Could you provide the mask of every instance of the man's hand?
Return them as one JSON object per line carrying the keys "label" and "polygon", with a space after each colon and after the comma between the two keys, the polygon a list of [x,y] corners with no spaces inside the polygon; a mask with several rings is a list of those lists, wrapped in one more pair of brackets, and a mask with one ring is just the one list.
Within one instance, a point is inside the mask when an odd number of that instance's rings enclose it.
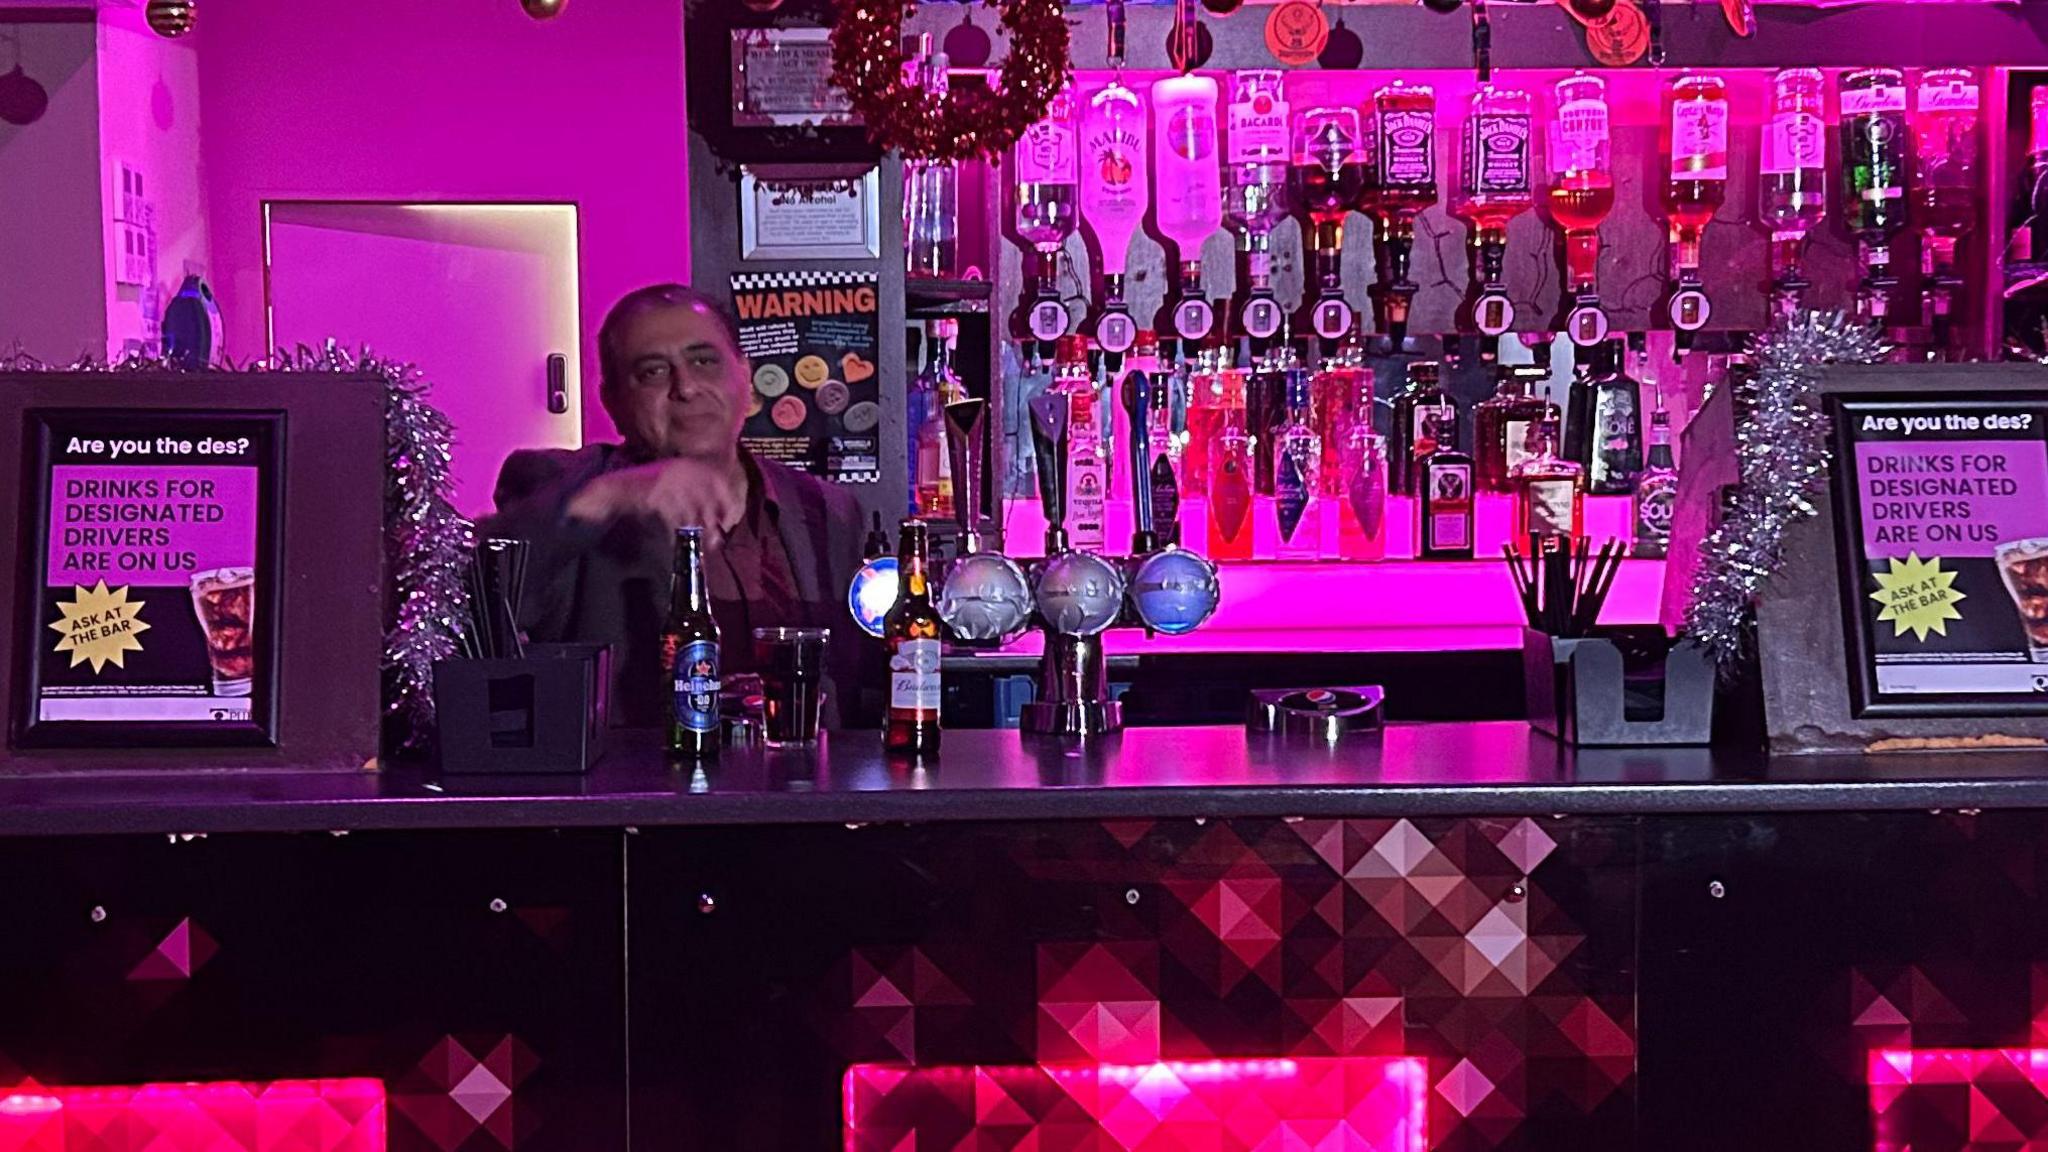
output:
{"label": "man's hand", "polygon": [[719,542],[744,514],[746,492],[743,473],[738,481],[718,467],[687,458],[671,458],[608,473],[586,484],[570,501],[566,510],[571,518],[600,523],[628,517],[650,517],[671,530],[686,526],[701,526],[705,531],[707,545]]}

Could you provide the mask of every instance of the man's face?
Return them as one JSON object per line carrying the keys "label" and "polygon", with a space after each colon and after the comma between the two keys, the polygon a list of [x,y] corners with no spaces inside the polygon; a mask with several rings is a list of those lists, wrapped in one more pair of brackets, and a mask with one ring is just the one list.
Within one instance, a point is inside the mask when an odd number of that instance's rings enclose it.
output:
{"label": "man's face", "polygon": [[732,453],[746,414],[751,378],[748,363],[732,345],[721,320],[698,308],[685,305],[651,307],[627,320],[619,330],[614,359],[625,378],[604,381],[605,405],[628,445],[641,454],[654,457],[722,458]]}

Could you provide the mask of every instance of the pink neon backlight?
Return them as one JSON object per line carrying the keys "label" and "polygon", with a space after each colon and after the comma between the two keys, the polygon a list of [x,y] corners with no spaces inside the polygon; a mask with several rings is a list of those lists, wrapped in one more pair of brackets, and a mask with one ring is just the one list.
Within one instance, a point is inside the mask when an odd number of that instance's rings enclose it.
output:
{"label": "pink neon backlight", "polygon": [[88,1148],[100,1152],[156,1152],[163,1149],[205,1149],[209,1152],[386,1152],[385,1086],[373,1078],[267,1082],[160,1083],[131,1087],[60,1088],[26,1084],[0,1100],[0,1152],[66,1152],[67,1148]]}
{"label": "pink neon backlight", "polygon": [[1006,1148],[1031,1135],[1043,1149],[1143,1148],[1157,1152],[1243,1152],[1274,1147],[1341,1148],[1371,1152],[1424,1152],[1427,1146],[1427,1061],[1421,1057],[1244,1058],[1138,1064],[1074,1064],[928,1067],[869,1064],[850,1067],[843,1081],[846,1152],[892,1152],[905,1147],[966,1147],[976,1137],[1001,1138]]}
{"label": "pink neon backlight", "polygon": [[2041,1147],[2048,1139],[2048,1048],[2006,1049],[1872,1049],[1867,1056],[1867,1074],[1876,1152],[1908,1152],[1915,1148],[1941,1146],[1967,1150]]}

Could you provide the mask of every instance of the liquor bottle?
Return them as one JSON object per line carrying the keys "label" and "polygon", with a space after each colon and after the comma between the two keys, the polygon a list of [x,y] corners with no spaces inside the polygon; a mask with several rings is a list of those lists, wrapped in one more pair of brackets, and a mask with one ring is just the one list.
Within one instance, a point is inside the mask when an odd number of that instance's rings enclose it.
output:
{"label": "liquor bottle", "polygon": [[1177,336],[1188,347],[1195,347],[1211,333],[1215,313],[1203,291],[1200,258],[1203,244],[1222,224],[1222,200],[1217,117],[1219,86],[1213,78],[1180,74],[1156,81],[1150,91],[1155,119],[1152,153],[1155,188],[1153,212],[1157,232],[1176,247],[1180,260],[1178,280],[1169,289],[1157,330]]}
{"label": "liquor bottle", "polygon": [[1516,216],[1534,207],[1531,140],[1532,102],[1528,92],[1487,85],[1474,92],[1462,131],[1458,194],[1451,211],[1470,228],[1469,246],[1475,255],[1472,271],[1475,298],[1471,310],[1474,327],[1483,335],[1493,339],[1513,328],[1514,308],[1504,286],[1508,223]]}
{"label": "liquor bottle", "polygon": [[1529,455],[1530,430],[1554,412],[1555,406],[1529,390],[1533,379],[1541,379],[1540,370],[1519,366],[1496,366],[1498,381],[1494,395],[1474,407],[1475,470],[1477,483],[1482,491],[1504,493],[1511,491],[1510,472]]}
{"label": "liquor bottle", "polygon": [[1304,328],[1327,340],[1340,339],[1353,328],[1354,313],[1343,293],[1341,267],[1345,219],[1358,203],[1368,186],[1368,160],[1357,112],[1351,108],[1312,108],[1296,120],[1294,174],[1297,201],[1310,220],[1306,238],[1310,264],[1309,280],[1304,286]]}
{"label": "liquor bottle", "polygon": [[[914,279],[951,279],[957,276],[958,167],[956,162],[929,159],[906,162],[904,199],[906,275]],[[915,76],[907,79],[923,89],[930,103],[942,107],[949,95],[949,57],[942,51],[933,51],[930,33],[920,33],[913,65]]]}
{"label": "liquor bottle", "polygon": [[1416,361],[1407,365],[1407,388],[1393,399],[1392,434],[1389,450],[1391,477],[1390,492],[1401,495],[1416,495],[1420,473],[1421,445],[1425,433],[1433,428],[1431,450],[1456,448],[1456,405],[1439,385],[1440,365],[1433,361]]}
{"label": "liquor bottle", "polygon": [[1059,340],[1054,390],[1066,398],[1069,414],[1066,501],[1066,526],[1073,548],[1084,551],[1100,551],[1106,544],[1107,471],[1102,436],[1102,402],[1095,378],[1089,369],[1086,337],[1071,334]]}
{"label": "liquor bottle", "polygon": [[1293,349],[1283,345],[1274,348],[1258,360],[1256,369],[1246,377],[1245,428],[1253,454],[1253,483],[1255,494],[1262,496],[1274,496],[1277,432],[1287,418],[1287,382],[1289,373],[1298,367],[1298,358]]}
{"label": "liquor bottle", "polygon": [[1531,430],[1532,453],[1516,465],[1510,476],[1516,499],[1515,533],[1518,541],[1533,537],[1572,540],[1584,535],[1585,468],[1557,454],[1559,427],[1554,413]]}
{"label": "liquor bottle", "polygon": [[1858,303],[1859,315],[1882,322],[1895,281],[1891,271],[1890,243],[1906,222],[1905,184],[1907,155],[1906,92],[1903,73],[1893,68],[1866,68],[1842,74],[1838,79],[1839,125],[1843,168],[1843,213],[1846,229],[1857,239],[1863,274]]}
{"label": "liquor bottle", "polygon": [[1400,352],[1405,338],[1408,310],[1418,286],[1409,279],[1415,218],[1438,201],[1435,129],[1435,101],[1432,88],[1398,80],[1374,93],[1372,134],[1375,150],[1373,181],[1360,206],[1377,222],[1380,247],[1380,275],[1372,293],[1382,315],[1382,329],[1387,332],[1393,351]]}
{"label": "liquor bottle", "polygon": [[1206,493],[1209,474],[1208,464],[1214,443],[1222,428],[1223,373],[1227,354],[1222,348],[1210,347],[1199,351],[1189,368],[1187,407],[1185,413],[1184,441],[1181,455],[1184,492]]}
{"label": "liquor bottle", "polygon": [[1564,234],[1567,289],[1573,305],[1564,327],[1574,344],[1587,347],[1605,339],[1610,323],[1598,300],[1599,228],[1612,210],[1615,195],[1611,164],[1610,116],[1605,81],[1597,76],[1577,73],[1558,82],[1555,89],[1557,114],[1551,129],[1550,164],[1553,180],[1546,199],[1551,219]]}
{"label": "liquor bottle", "polygon": [[1643,459],[1641,420],[1641,384],[1627,369],[1623,341],[1612,341],[1604,351],[1596,351],[1591,371],[1575,383],[1571,413],[1564,439],[1563,455],[1583,467],[1590,492],[1599,495],[1627,495],[1633,490]]}
{"label": "liquor bottle", "polygon": [[1343,496],[1344,472],[1342,456],[1350,444],[1353,425],[1362,418],[1370,427],[1374,394],[1374,375],[1364,362],[1363,348],[1354,334],[1334,354],[1324,359],[1312,380],[1313,427],[1322,440],[1323,454],[1321,473],[1322,495],[1335,498]]}
{"label": "liquor bottle", "polygon": [[1803,252],[1808,234],[1826,217],[1826,129],[1824,99],[1825,76],[1818,68],[1790,68],[1772,76],[1769,115],[1762,131],[1758,220],[1770,233],[1774,302],[1780,315],[1798,310],[1807,284],[1803,275]]}
{"label": "liquor bottle", "polygon": [[1956,290],[1961,286],[1956,257],[1958,244],[1977,224],[1979,87],[1975,73],[1966,68],[1929,69],[1918,84],[1913,193],[1915,215],[1922,232],[1922,265],[1935,344],[1946,350]]}
{"label": "liquor bottle", "polygon": [[1182,451],[1180,441],[1171,430],[1171,412],[1164,404],[1150,410],[1147,434],[1147,475],[1142,478],[1134,478],[1133,483],[1146,483],[1149,487],[1156,535],[1162,546],[1178,545],[1181,538],[1180,507],[1184,488],[1182,474]]}
{"label": "liquor bottle", "polygon": [[674,756],[698,759],[716,758],[720,743],[720,631],[712,614],[704,567],[703,529],[692,526],[678,529],[675,535],[670,604],[662,638],[665,696],[670,702],[668,750]]}
{"label": "liquor bottle", "polygon": [[1080,199],[1081,221],[1095,241],[1099,256],[1103,300],[1090,328],[1100,348],[1113,356],[1120,356],[1133,347],[1137,325],[1128,312],[1124,292],[1130,242],[1139,229],[1147,207],[1149,162],[1146,111],[1138,93],[1123,84],[1119,75],[1088,99],[1081,127]]}
{"label": "liquor bottle", "polygon": [[959,326],[956,319],[940,318],[929,322],[930,350],[927,366],[912,386],[910,409],[915,440],[915,513],[927,517],[951,517],[953,508],[953,478],[945,439],[944,406],[966,397],[965,388],[951,365]]}
{"label": "liquor bottle", "polygon": [[1678,476],[1672,450],[1672,431],[1660,388],[1656,394],[1656,405],[1651,418],[1647,465],[1638,478],[1632,501],[1634,540],[1632,554],[1639,557],[1659,558],[1667,556],[1677,493]]}
{"label": "liquor bottle", "polygon": [[1418,556],[1423,559],[1471,559],[1474,555],[1474,523],[1473,462],[1470,456],[1450,448],[1439,448],[1432,436],[1426,436],[1416,444],[1418,464]]}
{"label": "liquor bottle", "polygon": [[1275,434],[1274,501],[1280,533],[1276,553],[1280,559],[1313,560],[1321,557],[1321,480],[1322,440],[1311,424],[1311,377],[1305,370],[1294,366],[1285,373],[1286,419]]}
{"label": "liquor bottle", "polygon": [[[2030,233],[2037,234],[2048,220],[2048,84],[2033,88],[2030,98],[2030,129],[2027,174],[2028,181],[2026,198]],[[2033,260],[2048,259],[2048,241],[2034,241],[2031,234],[2025,250]]]}
{"label": "liquor bottle", "polygon": [[1070,90],[1064,88],[1052,98],[1046,117],[1026,130],[1015,149],[1015,231],[1020,241],[1032,248],[1033,256],[1022,301],[1012,321],[1013,336],[1033,347],[1035,361],[1043,364],[1056,341],[1065,333],[1069,320],[1059,293],[1061,258],[1066,241],[1075,233],[1078,196],[1078,156]]}
{"label": "liquor bottle", "polygon": [[1233,73],[1227,117],[1224,212],[1227,223],[1237,235],[1241,263],[1231,320],[1238,333],[1261,342],[1274,338],[1282,326],[1282,312],[1272,293],[1271,231],[1286,217],[1290,151],[1289,107],[1284,97],[1280,70],[1261,69]]}
{"label": "liquor bottle", "polygon": [[940,738],[942,620],[931,599],[928,530],[924,521],[910,518],[900,525],[898,545],[899,595],[884,620],[884,638],[888,653],[890,682],[885,747],[890,753],[918,755],[937,752]]}
{"label": "liquor bottle", "polygon": [[1343,457],[1342,491],[1339,497],[1339,556],[1346,560],[1378,560],[1384,558],[1386,543],[1385,522],[1387,487],[1387,447],[1385,438],[1373,432],[1369,421],[1353,424],[1350,440]]}
{"label": "liquor bottle", "polygon": [[1700,283],[1701,247],[1705,229],[1724,202],[1729,175],[1729,111],[1726,82],[1718,76],[1687,73],[1675,78],[1670,85],[1664,128],[1664,150],[1669,159],[1668,176],[1664,183],[1663,200],[1669,230],[1672,287],[1666,301],[1666,313],[1673,327],[1684,335],[1705,328],[1711,307]]}
{"label": "liquor bottle", "polygon": [[1241,407],[1224,410],[1224,423],[1211,451],[1208,497],[1207,555],[1210,560],[1251,559],[1253,537],[1250,445],[1242,424],[1245,410]]}

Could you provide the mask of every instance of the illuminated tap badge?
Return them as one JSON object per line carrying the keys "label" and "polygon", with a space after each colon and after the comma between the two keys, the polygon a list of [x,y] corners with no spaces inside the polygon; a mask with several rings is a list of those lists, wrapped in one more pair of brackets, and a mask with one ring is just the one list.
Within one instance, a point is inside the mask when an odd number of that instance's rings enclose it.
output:
{"label": "illuminated tap badge", "polygon": [[1313,326],[1317,334],[1326,339],[1340,339],[1351,329],[1354,318],[1353,311],[1346,301],[1332,298],[1323,300],[1316,305],[1313,315]]}
{"label": "illuminated tap badge", "polygon": [[1255,298],[1246,302],[1241,315],[1241,324],[1246,334],[1259,339],[1269,338],[1279,331],[1282,321],[1281,311],[1276,301],[1268,298]]}

